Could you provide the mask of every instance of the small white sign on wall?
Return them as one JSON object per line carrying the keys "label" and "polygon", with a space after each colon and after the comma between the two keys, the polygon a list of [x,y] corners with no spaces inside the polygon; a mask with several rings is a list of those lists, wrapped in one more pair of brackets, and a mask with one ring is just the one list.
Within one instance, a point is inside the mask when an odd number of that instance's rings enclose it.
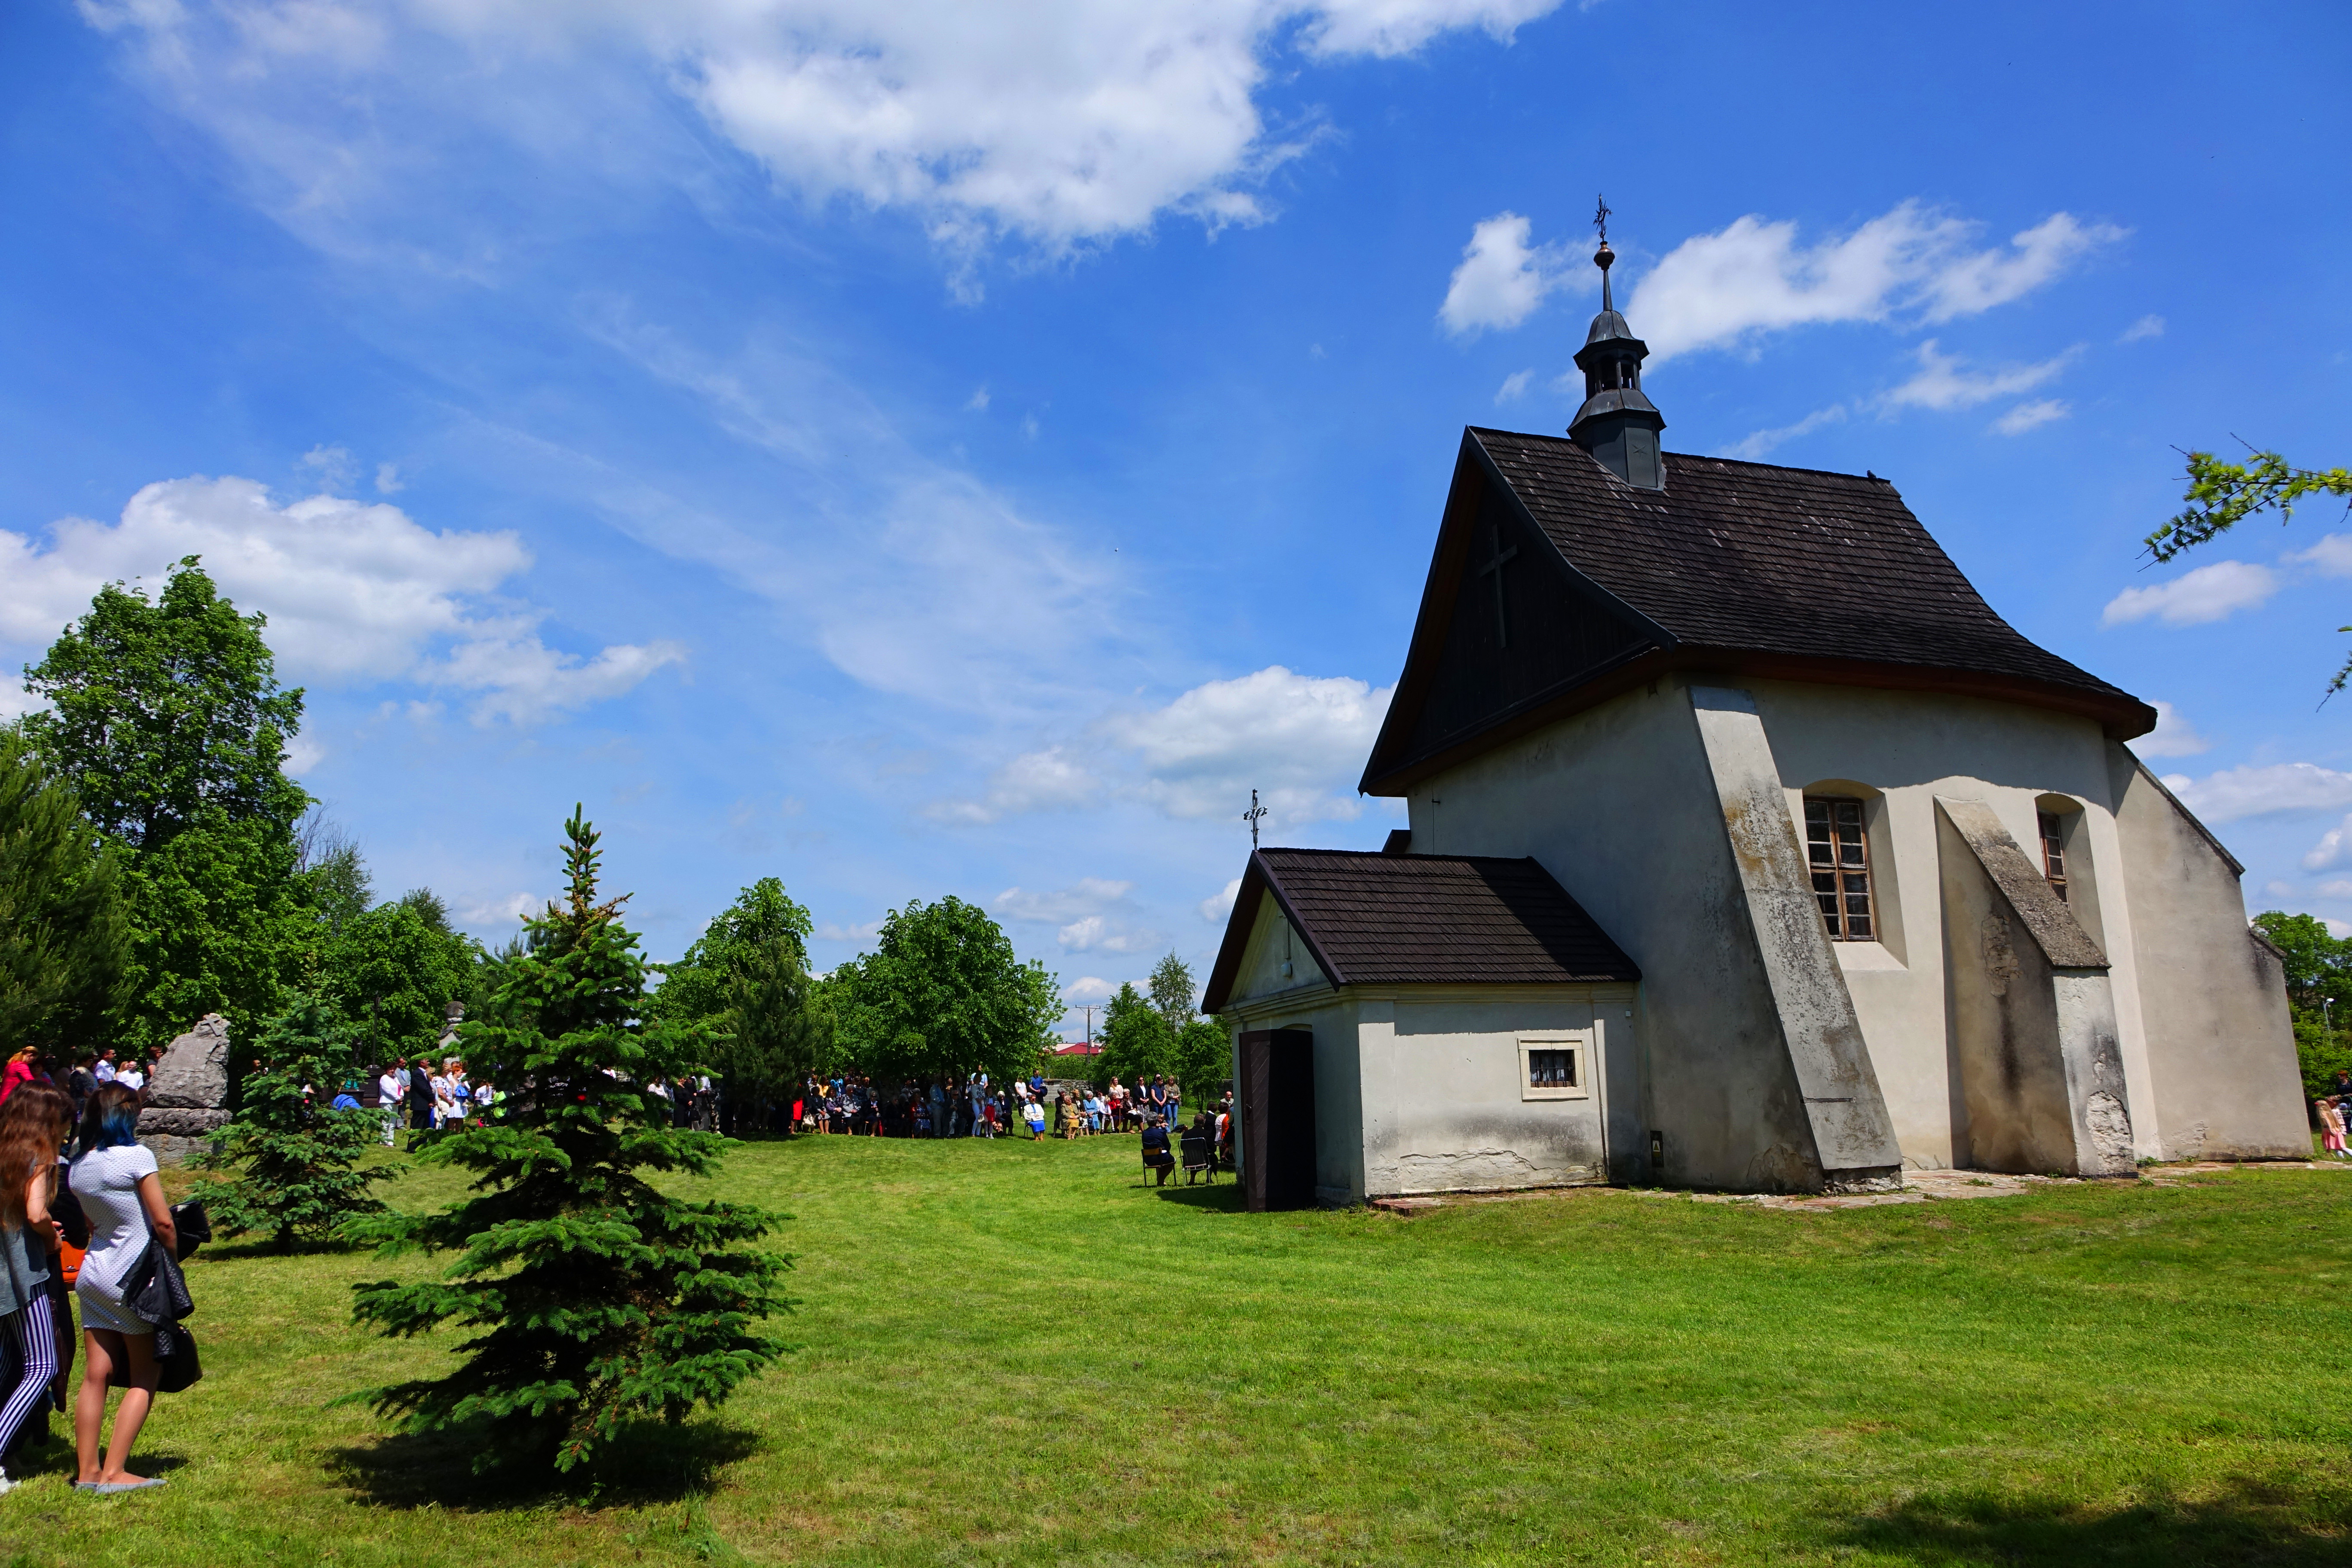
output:
{"label": "small white sign on wall", "polygon": [[1591,1098],[1591,1030],[1521,1034],[1517,1038],[1522,1100],[1575,1100]]}

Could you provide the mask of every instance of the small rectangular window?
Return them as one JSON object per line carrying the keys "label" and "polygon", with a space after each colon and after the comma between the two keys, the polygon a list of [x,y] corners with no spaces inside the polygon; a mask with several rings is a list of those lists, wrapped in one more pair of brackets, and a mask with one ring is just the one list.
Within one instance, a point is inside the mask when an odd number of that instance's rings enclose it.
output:
{"label": "small rectangular window", "polygon": [[1805,801],[1809,866],[1814,890],[1832,941],[1875,941],[1863,804],[1860,800],[1836,797],[1807,797]]}
{"label": "small rectangular window", "polygon": [[1590,1037],[1580,1032],[1521,1037],[1519,1044],[1521,1092],[1523,1100],[1590,1099],[1588,1047]]}
{"label": "small rectangular window", "polygon": [[2064,864],[2063,818],[2058,813],[2042,812],[2037,815],[2046,879],[2063,902],[2067,897],[2067,881]]}
{"label": "small rectangular window", "polygon": [[1576,1053],[1570,1049],[1535,1049],[1528,1052],[1528,1087],[1538,1089],[1572,1089],[1577,1087]]}

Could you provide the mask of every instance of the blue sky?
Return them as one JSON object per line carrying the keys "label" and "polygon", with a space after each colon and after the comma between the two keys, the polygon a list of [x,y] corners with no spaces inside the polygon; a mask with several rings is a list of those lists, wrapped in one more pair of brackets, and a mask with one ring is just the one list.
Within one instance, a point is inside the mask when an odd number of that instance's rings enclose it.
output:
{"label": "blue sky", "polygon": [[834,0],[26,1],[0,14],[6,246],[0,248],[0,658],[32,658],[100,582],[198,552],[240,604],[269,612],[284,674],[310,690],[299,775],[362,839],[384,891],[430,884],[492,941],[555,887],[558,825],[584,800],[655,955],[674,955],[740,885],[772,873],[815,911],[821,964],[857,952],[887,908],[954,891],[982,902],[1083,1002],[1175,949],[1204,969],[1245,851],[1248,790],[1266,792],[1273,841],[1371,847],[1398,818],[1352,788],[1402,658],[1462,425],[1559,430],[1576,402],[1558,383],[1596,304],[1588,217],[1607,191],[1622,306],[1649,342],[1669,447],[1887,475],[1999,610],[2042,643],[2169,710],[2153,757],[2248,865],[2249,903],[2352,918],[2352,705],[2317,700],[2346,645],[2352,525],[2324,506],[2145,572],[2138,541],[2177,507],[2179,446],[2272,445],[2313,464],[2352,458],[2343,67],[2352,13],[2327,5],[1904,8],[1467,0],[1223,0],[868,6]]}

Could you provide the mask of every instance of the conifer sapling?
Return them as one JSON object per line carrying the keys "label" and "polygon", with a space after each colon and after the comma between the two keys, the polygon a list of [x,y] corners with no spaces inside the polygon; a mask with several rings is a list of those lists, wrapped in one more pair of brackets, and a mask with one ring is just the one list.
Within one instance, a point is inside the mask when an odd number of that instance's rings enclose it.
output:
{"label": "conifer sapling", "polygon": [[568,899],[531,922],[530,946],[504,965],[481,1017],[461,1031],[466,1058],[499,1085],[508,1113],[500,1122],[426,1135],[420,1158],[472,1171],[474,1196],[435,1215],[383,1216],[364,1228],[389,1254],[411,1247],[463,1253],[440,1279],[416,1284],[381,1281],[356,1286],[355,1317],[392,1335],[417,1335],[449,1321],[474,1331],[450,1373],[357,1394],[414,1433],[446,1433],[473,1446],[477,1469],[509,1460],[571,1468],[593,1457],[634,1419],[680,1420],[698,1404],[715,1406],[785,1350],[759,1331],[762,1319],[791,1307],[779,1292],[788,1258],[751,1248],[782,1217],[746,1205],[676,1198],[654,1187],[647,1175],[710,1175],[727,1139],[670,1126],[669,1106],[650,1086],[683,1072],[705,1047],[693,1030],[647,1023],[644,955],[616,916],[621,900],[597,902],[597,836],[576,810],[567,826]]}
{"label": "conifer sapling", "polygon": [[318,1243],[334,1236],[345,1222],[386,1211],[368,1189],[394,1173],[385,1166],[362,1168],[360,1163],[381,1135],[380,1114],[366,1110],[332,1110],[330,1100],[354,1069],[352,1032],[317,997],[298,994],[288,1011],[267,1026],[256,1046],[256,1067],[244,1082],[242,1110],[216,1136],[214,1147],[197,1163],[208,1172],[237,1172],[233,1180],[208,1182],[195,1189],[214,1226],[226,1235],[264,1234],[279,1251],[290,1251],[298,1240]]}

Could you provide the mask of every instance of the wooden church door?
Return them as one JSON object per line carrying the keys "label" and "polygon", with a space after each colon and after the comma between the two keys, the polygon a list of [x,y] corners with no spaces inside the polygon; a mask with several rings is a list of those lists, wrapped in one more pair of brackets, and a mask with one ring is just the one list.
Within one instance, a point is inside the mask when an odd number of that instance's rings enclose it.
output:
{"label": "wooden church door", "polygon": [[1250,1212],[1310,1207],[1315,1203],[1316,1127],[1312,1033],[1305,1028],[1244,1032],[1240,1040],[1241,1171],[1246,1207]]}

